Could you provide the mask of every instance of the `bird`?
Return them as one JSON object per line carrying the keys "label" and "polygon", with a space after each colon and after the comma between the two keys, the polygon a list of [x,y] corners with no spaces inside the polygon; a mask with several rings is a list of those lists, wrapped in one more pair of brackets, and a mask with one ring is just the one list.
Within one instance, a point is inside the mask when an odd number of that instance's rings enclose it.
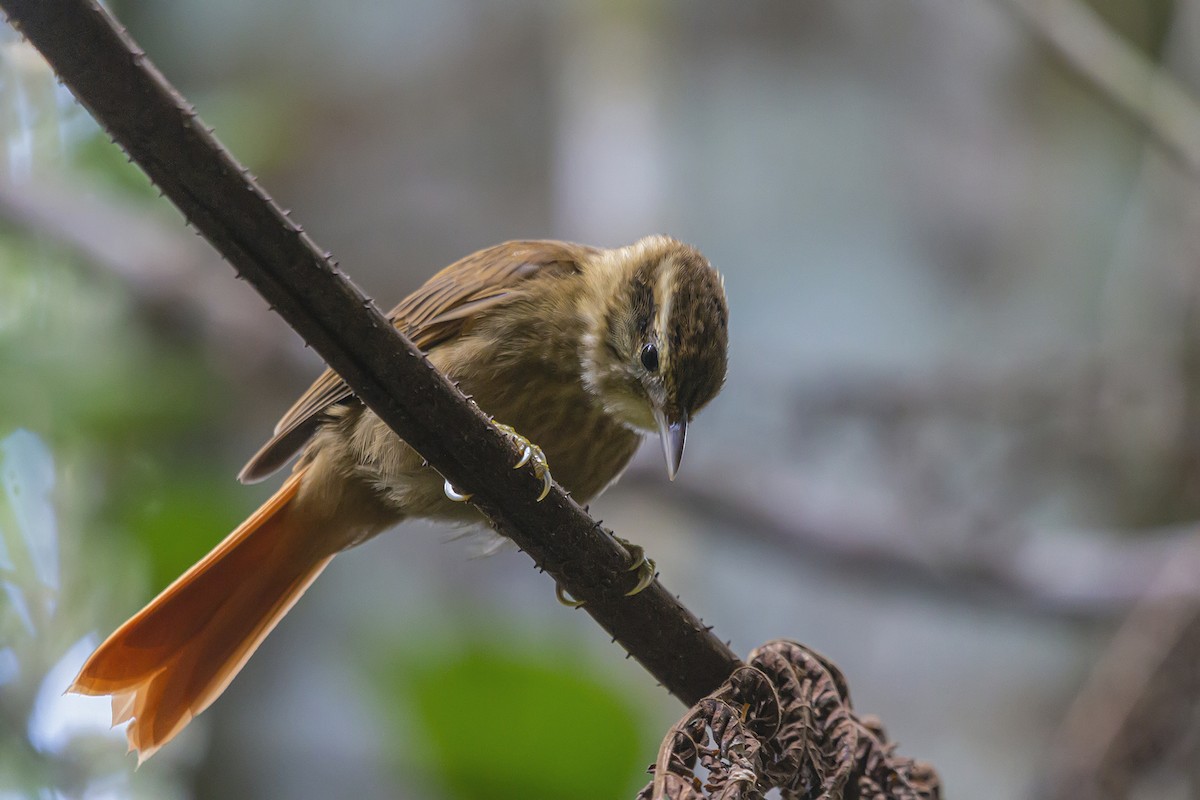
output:
{"label": "bird", "polygon": [[[627,246],[610,249],[550,240],[511,241],[481,250],[440,271],[390,311],[389,320],[523,448],[522,458],[550,487],[550,473],[577,502],[586,503],[619,478],[645,434],[658,433],[672,481],[680,468],[689,423],[720,391],[727,373],[728,311],[723,278],[698,249],[663,235],[650,235]],[[129,720],[126,736],[141,765],[218,698],[262,642],[334,556],[409,518],[484,523],[482,515],[374,414],[332,370],[328,368],[281,418],[272,435],[237,476],[244,484],[261,481],[297,459],[280,489],[211,551],[108,637],[86,661],[68,691],[88,695],[111,695],[113,726]]]}

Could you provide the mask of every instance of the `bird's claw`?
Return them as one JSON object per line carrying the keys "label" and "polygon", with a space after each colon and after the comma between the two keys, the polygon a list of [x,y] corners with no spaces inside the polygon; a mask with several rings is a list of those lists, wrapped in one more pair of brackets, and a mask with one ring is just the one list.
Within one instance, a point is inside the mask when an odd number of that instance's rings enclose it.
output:
{"label": "bird's claw", "polygon": [[453,502],[466,502],[472,497],[472,493],[462,493],[455,488],[447,478],[444,483],[443,490],[446,497]]}
{"label": "bird's claw", "polygon": [[646,557],[644,548],[620,537],[613,536],[631,555],[631,563],[627,571],[636,572],[638,580],[634,587],[624,594],[626,596],[633,596],[645,590],[656,579],[656,564],[654,560]]}
{"label": "bird's claw", "polygon": [[583,606],[586,601],[573,599],[568,596],[561,584],[556,583],[555,594],[557,599],[560,604],[573,608],[578,608]]}
{"label": "bird's claw", "polygon": [[513,469],[518,469],[531,463],[535,476],[541,479],[543,483],[542,489],[536,500],[540,503],[549,493],[553,482],[546,456],[541,448],[527,439],[510,426],[492,421],[498,430],[509,438],[521,449],[521,455]]}
{"label": "bird's claw", "polygon": [[522,455],[516,464],[513,469],[519,469],[530,461],[533,455],[533,446],[528,444],[522,449]]}

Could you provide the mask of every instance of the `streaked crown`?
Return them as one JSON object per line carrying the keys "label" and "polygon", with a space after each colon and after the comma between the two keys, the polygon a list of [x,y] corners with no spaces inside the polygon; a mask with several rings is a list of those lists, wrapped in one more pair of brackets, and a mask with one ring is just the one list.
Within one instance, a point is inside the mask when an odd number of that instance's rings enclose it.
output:
{"label": "streaked crown", "polygon": [[592,320],[583,348],[584,380],[608,409],[630,425],[647,431],[662,427],[662,420],[685,423],[720,391],[727,371],[728,311],[721,276],[697,249],[666,236],[649,236],[625,248],[605,252],[592,274],[593,290],[582,313]]}

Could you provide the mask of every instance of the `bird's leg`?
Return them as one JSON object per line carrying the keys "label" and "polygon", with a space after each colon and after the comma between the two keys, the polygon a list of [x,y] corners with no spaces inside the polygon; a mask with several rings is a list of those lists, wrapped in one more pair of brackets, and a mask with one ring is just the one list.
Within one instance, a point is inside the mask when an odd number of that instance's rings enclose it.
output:
{"label": "bird's leg", "polygon": [[626,593],[626,597],[636,595],[648,587],[654,580],[656,576],[656,564],[654,560],[646,557],[644,548],[614,534],[614,538],[630,553],[632,563],[626,571],[636,572],[638,580],[634,587]]}
{"label": "bird's leg", "polygon": [[552,485],[552,479],[547,458],[541,448],[519,433],[513,427],[492,420],[495,427],[512,441],[521,451],[521,456],[513,469],[518,469],[531,463],[535,476],[543,481],[543,489],[537,498],[538,502],[542,501],[548,494]]}

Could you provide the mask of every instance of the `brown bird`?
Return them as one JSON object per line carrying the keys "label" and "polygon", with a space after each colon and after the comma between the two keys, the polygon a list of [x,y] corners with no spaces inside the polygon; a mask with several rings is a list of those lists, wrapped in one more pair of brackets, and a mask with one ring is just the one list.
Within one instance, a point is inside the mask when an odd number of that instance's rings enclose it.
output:
{"label": "brown bird", "polygon": [[[727,365],[727,309],[721,277],[696,249],[665,236],[650,236],[626,247],[611,250],[553,241],[515,241],[482,250],[442,270],[390,312],[392,322],[489,414],[541,447],[534,468],[548,482],[546,459],[559,483],[581,503],[595,497],[620,475],[646,432],[659,432],[672,479],[680,465],[688,422],[722,387]],[[112,696],[114,725],[132,719],[126,735],[143,762],[217,698],[256,649],[333,557],[408,517],[478,523],[483,517],[462,499],[371,411],[361,404],[335,373],[328,369],[280,420],[274,434],[238,475],[243,482],[261,481],[303,451],[284,486],[213,550],[116,631],[88,659],[69,691]]]}

